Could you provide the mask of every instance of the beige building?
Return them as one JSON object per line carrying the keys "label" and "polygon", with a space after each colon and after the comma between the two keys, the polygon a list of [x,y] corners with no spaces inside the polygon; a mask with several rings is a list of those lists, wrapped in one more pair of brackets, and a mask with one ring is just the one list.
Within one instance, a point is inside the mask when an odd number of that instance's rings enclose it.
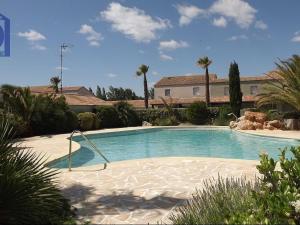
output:
{"label": "beige building", "polygon": [[[152,100],[152,105],[160,105],[160,97],[167,99],[179,107],[183,107],[196,101],[205,101],[205,75],[191,75],[189,76],[178,76],[164,77],[160,80],[154,85],[154,92],[155,98],[153,102]],[[241,88],[243,95],[243,101],[244,105],[251,106],[254,104],[256,95],[262,92],[263,86],[270,82],[275,81],[275,79],[269,76],[265,75],[263,76],[241,76],[240,80],[241,82]],[[220,104],[229,103],[229,82],[228,78],[218,78],[216,74],[210,74],[210,98],[211,104],[215,105]]]}

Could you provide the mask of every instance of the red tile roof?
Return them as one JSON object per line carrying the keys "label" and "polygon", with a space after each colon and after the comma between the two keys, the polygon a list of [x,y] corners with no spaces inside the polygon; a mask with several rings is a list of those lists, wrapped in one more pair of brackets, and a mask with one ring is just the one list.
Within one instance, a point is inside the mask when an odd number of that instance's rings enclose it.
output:
{"label": "red tile roof", "polygon": [[[168,77],[164,77],[155,84],[154,87],[173,86],[182,86],[195,85],[204,84],[205,82],[205,75],[192,75],[188,76],[180,76]],[[240,78],[241,82],[254,81],[259,81],[274,80],[275,78],[271,76],[263,75],[265,76],[246,76],[248,77],[242,76]],[[210,74],[210,83],[224,83],[228,82],[228,78],[217,78],[217,74]]]}
{"label": "red tile roof", "polygon": [[[77,105],[75,106],[83,105],[96,106],[103,105],[107,105],[107,103],[105,101],[98,98],[94,96],[88,96],[73,94],[65,94],[62,96],[64,96],[68,105]],[[60,96],[60,94],[57,94],[57,96]]]}
{"label": "red tile roof", "polygon": [[[31,92],[35,94],[38,93],[40,94],[55,93],[52,87],[50,86],[32,86],[30,87],[29,87]],[[78,91],[82,88],[85,88],[82,86],[71,86],[67,87],[63,87],[63,92],[66,91],[74,91],[74,92]],[[60,87],[59,90],[60,92]]]}
{"label": "red tile roof", "polygon": [[[201,84],[205,83],[205,75],[189,75],[187,76],[180,76],[164,77],[155,84],[154,87],[169,86],[173,86],[190,85]],[[211,82],[216,79],[217,79],[217,75],[215,74],[209,74],[210,82]]]}

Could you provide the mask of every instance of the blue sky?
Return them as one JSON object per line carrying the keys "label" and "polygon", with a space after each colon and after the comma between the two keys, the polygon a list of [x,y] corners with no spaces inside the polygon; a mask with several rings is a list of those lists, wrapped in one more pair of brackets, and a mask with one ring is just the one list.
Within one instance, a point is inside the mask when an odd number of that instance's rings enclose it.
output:
{"label": "blue sky", "polygon": [[209,72],[217,73],[219,77],[227,76],[229,64],[234,60],[239,64],[241,76],[260,75],[274,68],[274,62],[279,58],[285,59],[293,54],[299,54],[300,46],[300,0],[292,0],[287,1],[281,0],[274,1],[211,0],[178,1],[164,0],[124,0],[120,1],[94,0],[56,0],[48,1],[28,0],[24,1],[10,0],[0,0],[0,12],[11,19],[11,57],[0,57],[0,84],[9,83],[22,86],[48,84],[50,77],[59,73],[59,46],[62,42],[73,44],[72,48],[65,52],[64,65],[64,85],[81,85],[94,88],[98,85],[106,87],[110,85],[116,86],[130,87],[141,95],[143,86],[142,79],[135,77],[135,71],[141,63],[151,66],[148,76],[150,86],[163,76],[174,75],[182,75],[194,73],[203,73],[202,69],[196,66],[197,58],[208,55],[213,61]]}

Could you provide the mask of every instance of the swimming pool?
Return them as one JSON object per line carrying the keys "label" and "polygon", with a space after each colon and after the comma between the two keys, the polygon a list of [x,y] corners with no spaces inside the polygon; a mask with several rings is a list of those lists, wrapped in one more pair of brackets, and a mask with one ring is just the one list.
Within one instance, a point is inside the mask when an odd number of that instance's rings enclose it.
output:
{"label": "swimming pool", "polygon": [[[124,160],[135,159],[158,157],[191,156],[242,159],[254,160],[259,158],[259,154],[263,151],[267,152],[270,156],[278,158],[279,148],[283,148],[287,146],[298,146],[300,142],[296,140],[267,137],[245,134],[227,129],[180,128],[155,128],[152,129],[93,134],[87,136],[102,152],[111,162]],[[78,151],[74,152],[72,156],[72,167],[88,166],[105,162],[98,154],[94,152],[82,137],[77,136],[72,139],[82,145]],[[53,162],[49,166],[55,168],[68,168],[67,156]]]}

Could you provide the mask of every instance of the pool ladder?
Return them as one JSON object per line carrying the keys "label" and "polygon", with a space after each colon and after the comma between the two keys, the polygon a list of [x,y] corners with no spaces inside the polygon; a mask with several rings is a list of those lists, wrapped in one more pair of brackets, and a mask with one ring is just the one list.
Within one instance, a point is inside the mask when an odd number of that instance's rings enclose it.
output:
{"label": "pool ladder", "polygon": [[72,140],[73,136],[75,133],[79,133],[85,140],[93,149],[93,150],[101,156],[106,162],[104,164],[104,169],[106,169],[107,165],[107,163],[111,163],[110,162],[101,152],[95,145],[95,144],[90,141],[82,132],[78,130],[74,130],[71,134],[69,138],[69,148],[68,163],[69,171],[71,171],[71,163],[72,147]]}

